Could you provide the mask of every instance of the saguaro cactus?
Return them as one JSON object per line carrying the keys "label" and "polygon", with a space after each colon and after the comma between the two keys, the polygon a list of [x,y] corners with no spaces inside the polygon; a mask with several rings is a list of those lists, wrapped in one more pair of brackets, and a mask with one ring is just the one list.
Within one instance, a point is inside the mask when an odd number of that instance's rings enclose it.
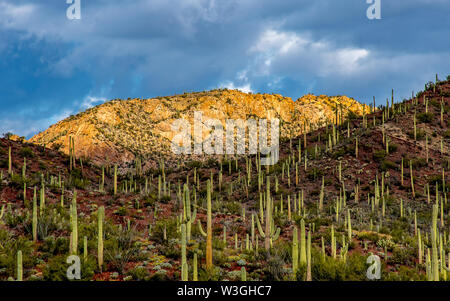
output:
{"label": "saguaro cactus", "polygon": [[62,207],[64,207],[64,182],[62,182],[61,190],[61,194],[60,205]]}
{"label": "saguaro cactus", "polygon": [[87,236],[84,236],[83,241],[83,258],[85,262],[87,260],[88,252],[88,243]]}
{"label": "saguaro cactus", "polygon": [[188,281],[188,268],[186,254],[186,225],[183,223],[181,226],[181,255],[182,259],[181,266],[181,280],[184,281]]}
{"label": "saguaro cactus", "polygon": [[36,196],[34,196],[33,202],[32,219],[32,231],[33,241],[36,242],[37,240],[37,226],[38,220],[37,213],[37,203]]}
{"label": "saguaro cactus", "polygon": [[409,163],[410,167],[410,173],[411,183],[412,195],[414,199],[415,197],[414,182],[413,175],[412,162],[410,159]]}
{"label": "saguaro cactus", "polygon": [[294,227],[293,231],[293,235],[292,254],[292,261],[293,259],[292,266],[294,279],[296,279],[296,274],[298,267],[298,259],[299,254],[298,253],[298,234],[297,227]]}
{"label": "saguaro cactus", "polygon": [[113,178],[114,186],[114,195],[118,194],[117,193],[117,165],[115,165],[114,168],[114,180]]}
{"label": "saguaro cactus", "polygon": [[22,252],[20,249],[17,253],[17,281],[23,281],[23,274],[22,257]]}
{"label": "saguaro cactus", "polygon": [[306,281],[312,281],[311,268],[311,231],[308,231],[307,248],[307,268]]}
{"label": "saguaro cactus", "polygon": [[264,244],[266,250],[270,250],[271,241],[278,239],[281,230],[278,226],[276,230],[274,224],[272,215],[273,211],[272,199],[270,195],[270,180],[267,176],[267,183],[266,187],[267,191],[266,195],[265,230],[263,230],[260,222],[258,217],[256,217],[257,225],[259,231],[261,236],[266,240]]}
{"label": "saguaro cactus", "polygon": [[70,170],[73,170],[71,169],[76,168],[76,164],[75,149],[75,145],[74,138],[73,136],[69,136],[69,148],[70,166]]}
{"label": "saguaro cactus", "polygon": [[336,259],[336,239],[334,233],[334,227],[332,224],[331,229],[331,252],[334,259]]}
{"label": "saguaro cactus", "polygon": [[8,174],[10,174],[11,176],[12,172],[12,162],[11,147],[9,147],[8,154]]}
{"label": "saguaro cactus", "polygon": [[193,281],[198,281],[198,264],[197,253],[194,253],[193,264]]}
{"label": "saguaro cactus", "polygon": [[186,223],[187,237],[187,241],[189,241],[191,236],[191,225],[195,222],[197,210],[195,206],[192,213],[191,211],[190,192],[187,184],[184,184],[183,203],[183,222]]}
{"label": "saguaro cactus", "polygon": [[26,157],[24,157],[24,162],[22,168],[22,179],[25,180],[26,178],[26,170],[27,166]]}
{"label": "saguaro cactus", "polygon": [[99,188],[100,192],[104,192],[105,176],[104,166],[102,164],[102,172],[100,186]]}
{"label": "saguaro cactus", "polygon": [[241,270],[241,281],[245,281],[247,280],[246,275],[246,271],[245,267],[242,267]]}
{"label": "saguaro cactus", "polygon": [[301,226],[300,239],[300,264],[305,264],[307,263],[306,244],[306,239],[305,224],[303,219],[302,218],[300,228]]}
{"label": "saguaro cactus", "polygon": [[422,245],[421,232],[419,228],[418,230],[418,258],[419,264],[422,264],[423,256]]}
{"label": "saguaro cactus", "polygon": [[348,229],[348,234],[349,242],[351,242],[352,237],[352,233],[351,218],[350,211],[348,208],[348,217],[347,221]]}
{"label": "saguaro cactus", "polygon": [[78,252],[78,241],[77,212],[77,195],[76,190],[74,190],[73,195],[71,210],[71,216],[72,214],[71,220],[72,236],[71,253],[76,255]]}
{"label": "saguaro cactus", "polygon": [[98,217],[97,215],[98,221],[98,264],[100,271],[102,271],[103,263],[103,232],[104,212],[104,208],[102,205],[98,210]]}
{"label": "saguaro cactus", "polygon": [[320,213],[323,209],[324,192],[324,176],[322,176],[322,184],[319,197],[319,211]]}
{"label": "saguaro cactus", "polygon": [[205,238],[206,236],[206,268],[208,269],[212,268],[212,233],[211,200],[211,183],[209,179],[207,182],[207,232],[205,233],[202,228],[200,220],[198,220],[198,226],[201,233]]}
{"label": "saguaro cactus", "polygon": [[42,215],[42,214],[45,209],[45,187],[43,182],[41,187],[40,194],[40,215]]}
{"label": "saguaro cactus", "polygon": [[438,256],[437,239],[438,241],[437,234],[437,225],[438,207],[437,205],[433,205],[432,217],[431,236],[432,250],[431,265],[431,269],[430,269],[433,281],[439,281],[439,261]]}

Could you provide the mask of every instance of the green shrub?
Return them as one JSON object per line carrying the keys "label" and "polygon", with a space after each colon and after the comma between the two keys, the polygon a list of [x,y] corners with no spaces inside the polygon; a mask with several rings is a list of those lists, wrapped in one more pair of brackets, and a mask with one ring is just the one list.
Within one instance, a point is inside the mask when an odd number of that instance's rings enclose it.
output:
{"label": "green shrub", "polygon": [[[50,259],[46,265],[43,271],[43,277],[45,281],[68,281],[67,276],[67,270],[71,264],[67,262],[68,255],[59,255]],[[95,270],[97,265],[95,258],[88,258],[85,262],[82,258],[80,261],[81,265],[81,281],[88,281],[92,279]]]}
{"label": "green shrub", "polygon": [[[426,135],[425,131],[421,129],[417,129],[416,132],[416,139],[420,141],[421,140],[425,139],[425,135]],[[414,132],[412,129],[411,131],[407,131],[407,134],[410,139],[414,139]]]}
{"label": "green shrub", "polygon": [[429,123],[433,120],[434,114],[430,113],[419,113],[421,114],[417,114],[417,120],[422,123]]}
{"label": "green shrub", "polygon": [[38,250],[43,253],[43,259],[45,259],[58,255],[68,254],[69,250],[69,239],[65,237],[60,237],[56,238],[53,236],[47,236],[42,242],[39,246]]}
{"label": "green shrub", "polygon": [[394,144],[389,144],[389,153],[395,153],[397,151],[398,147],[398,145]]}
{"label": "green shrub", "polygon": [[83,175],[80,169],[73,169],[70,174],[70,186],[79,189],[86,189],[86,188],[90,183],[89,179],[83,176]]}
{"label": "green shrub", "polygon": [[191,161],[186,164],[188,168],[192,169],[196,168],[198,169],[202,167],[203,163],[200,161]]}
{"label": "green shrub", "polygon": [[450,130],[447,130],[443,133],[443,137],[446,138],[450,138]]}
{"label": "green shrub", "polygon": [[378,162],[382,161],[386,156],[386,151],[384,150],[378,150],[373,153],[373,159]]}
{"label": "green shrub", "polygon": [[20,155],[23,157],[29,158],[33,158],[34,157],[34,153],[32,149],[28,147],[23,147],[20,151]]}
{"label": "green shrub", "polygon": [[383,171],[387,171],[389,169],[396,170],[397,168],[397,164],[391,161],[387,160],[383,160],[381,167],[381,168]]}
{"label": "green shrub", "polygon": [[200,268],[199,267],[198,273],[198,277],[199,281],[218,281],[222,280],[223,274],[223,272],[221,268],[216,266],[211,269],[207,270]]}
{"label": "green shrub", "polygon": [[391,256],[390,261],[394,264],[405,265],[410,266],[414,266],[415,260],[417,255],[416,250],[417,249],[411,248],[405,248],[395,247],[393,250],[392,258]]}
{"label": "green shrub", "polygon": [[[158,220],[152,230],[152,238],[158,240],[156,241],[163,242],[164,240],[164,228],[166,228],[166,235],[168,240],[172,238],[178,238],[181,236],[178,234],[177,227],[177,223],[176,219],[166,219],[164,220]],[[195,225],[192,229],[192,230],[196,229]]]}
{"label": "green shrub", "polygon": [[118,208],[114,213],[119,216],[127,216],[128,211],[126,207],[124,206],[122,206]]}
{"label": "green shrub", "polygon": [[367,257],[357,253],[353,253],[347,256],[345,263],[344,261],[327,256],[323,259],[321,254],[314,250],[311,271],[313,281],[359,281],[366,280],[366,273],[368,266],[366,262]]}
{"label": "green shrub", "polygon": [[359,232],[358,235],[357,235],[360,240],[370,240],[368,241],[374,242],[378,241],[379,237],[379,236],[377,233],[373,232]]}
{"label": "green shrub", "polygon": [[307,175],[308,179],[313,180],[322,179],[323,173],[323,171],[322,170],[315,167],[311,169],[309,169]]}
{"label": "green shrub", "polygon": [[381,279],[387,281],[425,281],[426,277],[425,273],[421,273],[418,269],[410,268],[409,268],[405,266],[400,266],[397,272],[392,272],[388,273],[386,277]]}
{"label": "green shrub", "polygon": [[[427,166],[426,158],[412,158],[411,160],[412,168],[415,169],[421,168]],[[406,162],[406,166],[409,166],[408,159]]]}
{"label": "green shrub", "polygon": [[7,279],[8,277],[12,277],[16,280],[17,258],[17,253],[20,249],[22,252],[24,275],[24,279],[26,278],[28,273],[27,269],[33,267],[36,263],[36,259],[33,255],[34,251],[33,243],[26,238],[22,236],[16,236],[4,229],[0,229],[0,275],[5,275]]}
{"label": "green shrub", "polygon": [[146,195],[143,200],[143,206],[148,207],[153,207],[155,204],[157,200],[157,196],[153,194],[148,194],[150,195]]}
{"label": "green shrub", "polygon": [[139,248],[135,242],[136,234],[134,229],[129,229],[123,228],[118,230],[111,238],[111,243],[105,251],[106,256],[106,260],[110,265],[113,270],[117,271],[121,274],[123,274],[128,263],[136,259],[138,254]]}
{"label": "green shrub", "polygon": [[150,276],[149,271],[145,268],[141,266],[140,266],[128,271],[127,275],[132,276],[133,281],[134,280],[136,280],[140,281],[144,280],[148,280],[149,276]]}
{"label": "green shrub", "polygon": [[264,275],[264,280],[267,281],[278,281],[283,280],[284,276],[285,276],[286,272],[283,267],[284,265],[284,261],[278,256],[271,256],[268,261],[263,271]]}
{"label": "green shrub", "polygon": [[171,200],[171,199],[170,195],[162,195],[160,199],[159,198],[159,202],[164,203],[162,204],[166,204],[170,202]]}
{"label": "green shrub", "polygon": [[[441,190],[443,189],[442,174],[437,174],[435,175],[431,175],[429,178],[428,182],[430,186],[430,190],[431,189],[435,190],[436,184],[438,185],[438,189]],[[446,187],[450,187],[450,182],[446,182]]]}
{"label": "green shrub", "polygon": [[242,206],[239,202],[233,201],[231,202],[227,202],[225,203],[225,207],[228,211],[229,213],[234,214],[236,215],[241,214],[242,210]]}

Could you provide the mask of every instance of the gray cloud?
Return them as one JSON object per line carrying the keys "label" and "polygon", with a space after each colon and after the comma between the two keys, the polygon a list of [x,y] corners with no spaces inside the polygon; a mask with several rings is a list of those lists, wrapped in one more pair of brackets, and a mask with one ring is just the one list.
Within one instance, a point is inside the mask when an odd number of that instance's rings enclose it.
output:
{"label": "gray cloud", "polygon": [[0,0],[0,55],[5,58],[4,67],[31,71],[27,76],[0,70],[0,79],[8,78],[10,84],[0,87],[0,91],[8,96],[0,101],[14,104],[0,115],[0,119],[4,121],[0,131],[12,130],[27,136],[43,129],[56,119],[85,108],[86,99],[103,99],[168,95],[185,91],[202,90],[221,86],[238,87],[256,92],[275,92],[296,98],[307,92],[334,94],[346,94],[362,100],[370,100],[373,95],[382,100],[388,95],[391,88],[395,88],[399,98],[408,97],[413,89],[418,90],[438,72],[443,78],[450,67],[449,15],[450,3],[441,0],[382,1],[382,20],[369,21],[365,14],[368,6],[364,0],[331,1],[284,0],[280,1],[258,0],[237,1],[191,0],[96,0],[82,0],[82,20],[67,21],[65,14],[67,6],[64,1]]}

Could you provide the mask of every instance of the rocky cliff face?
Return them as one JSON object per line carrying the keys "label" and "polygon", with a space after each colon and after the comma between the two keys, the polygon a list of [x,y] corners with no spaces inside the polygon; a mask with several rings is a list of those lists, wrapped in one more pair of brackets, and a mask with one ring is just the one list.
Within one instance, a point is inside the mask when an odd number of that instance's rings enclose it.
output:
{"label": "rocky cliff face", "polygon": [[174,120],[182,118],[193,124],[194,111],[202,111],[204,119],[213,118],[220,120],[225,126],[225,119],[249,119],[280,118],[280,138],[298,137],[306,127],[307,131],[351,113],[361,115],[370,111],[369,107],[345,96],[330,97],[323,95],[306,95],[294,102],[291,98],[273,94],[249,94],[234,90],[225,89],[148,99],[113,100],[61,121],[31,138],[30,142],[60,150],[65,153],[69,154],[69,137],[74,136],[76,157],[88,158],[96,164],[115,163],[127,168],[138,156],[143,159],[144,169],[154,166],[162,157],[167,163],[176,162],[181,159],[174,157],[171,148],[171,142],[174,135],[171,126]]}

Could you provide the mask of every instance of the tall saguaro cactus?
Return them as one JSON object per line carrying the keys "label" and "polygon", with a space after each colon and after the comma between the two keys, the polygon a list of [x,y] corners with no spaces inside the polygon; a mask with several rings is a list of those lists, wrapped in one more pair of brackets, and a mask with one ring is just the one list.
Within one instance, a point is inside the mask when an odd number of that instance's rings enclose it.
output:
{"label": "tall saguaro cactus", "polygon": [[9,147],[8,154],[8,174],[10,174],[11,176],[12,172],[12,162],[11,147]]}
{"label": "tall saguaro cactus", "polygon": [[[187,184],[184,184],[183,189],[184,190],[183,197],[183,222],[186,223],[187,237],[187,241],[189,241],[191,236],[191,227],[194,222],[195,222],[196,216],[197,211],[195,206],[191,206],[190,195],[190,193],[189,188]],[[191,208],[194,207],[193,211]]]}
{"label": "tall saguaro cactus", "polygon": [[70,167],[70,171],[76,167],[75,152],[75,144],[73,136],[69,136],[69,151]]}
{"label": "tall saguaro cactus", "polygon": [[439,281],[439,262],[438,255],[437,240],[438,242],[437,231],[438,233],[437,227],[438,205],[433,205],[432,212],[432,216],[431,237],[432,248],[431,265],[431,269],[430,269],[432,277],[430,278],[434,281]]}
{"label": "tall saguaro cactus", "polygon": [[71,217],[72,239],[72,243],[71,248],[72,254],[77,254],[78,250],[78,235],[77,208],[77,195],[76,190],[74,190],[73,195],[73,197],[71,209]]}
{"label": "tall saguaro cactus", "polygon": [[212,233],[211,200],[211,184],[210,180],[207,180],[207,232],[205,233],[202,228],[200,220],[198,220],[198,226],[201,233],[205,238],[206,236],[206,268],[208,269],[212,268]]}
{"label": "tall saguaro cactus", "polygon": [[278,239],[281,230],[278,226],[276,230],[275,228],[273,218],[273,208],[272,199],[270,195],[270,179],[271,178],[267,177],[267,181],[266,190],[267,188],[266,197],[265,220],[265,231],[262,227],[258,217],[256,217],[257,224],[258,230],[260,234],[265,240],[264,244],[267,251],[270,250],[271,245],[271,241]]}
{"label": "tall saguaro cactus", "polygon": [[311,231],[308,231],[307,246],[307,266],[306,281],[312,281],[311,270],[312,266],[311,261]]}
{"label": "tall saguaro cactus", "polygon": [[296,274],[298,267],[298,259],[299,254],[298,253],[298,234],[297,227],[294,227],[293,232],[292,254],[292,265],[294,280],[296,279]]}
{"label": "tall saguaro cactus", "polygon": [[409,163],[410,167],[410,173],[411,185],[412,195],[414,199],[415,197],[414,181],[413,174],[412,161],[410,159]]}
{"label": "tall saguaro cactus", "polygon": [[181,255],[182,259],[181,266],[181,280],[184,281],[188,281],[188,268],[186,254],[186,224],[183,223],[181,226]]}
{"label": "tall saguaro cactus", "polygon": [[36,195],[35,195],[33,199],[32,219],[32,231],[33,241],[36,242],[37,240],[37,233],[38,215]]}
{"label": "tall saguaro cactus", "polygon": [[307,263],[306,240],[306,234],[304,221],[302,218],[301,222],[300,243],[300,264],[305,264]]}
{"label": "tall saguaro cactus", "polygon": [[117,165],[115,165],[114,168],[114,177],[113,182],[114,186],[113,190],[114,188],[114,195],[118,194],[117,193]]}
{"label": "tall saguaro cactus", "polygon": [[97,215],[98,221],[98,264],[100,271],[102,271],[103,263],[103,225],[105,212],[103,206],[102,206],[98,208],[98,217]]}
{"label": "tall saguaro cactus", "polygon": [[17,253],[17,281],[23,281],[23,273],[22,256],[22,252],[20,249]]}
{"label": "tall saguaro cactus", "polygon": [[352,233],[351,218],[350,209],[348,209],[348,220],[347,218],[348,234],[349,242],[351,242],[352,238]]}

